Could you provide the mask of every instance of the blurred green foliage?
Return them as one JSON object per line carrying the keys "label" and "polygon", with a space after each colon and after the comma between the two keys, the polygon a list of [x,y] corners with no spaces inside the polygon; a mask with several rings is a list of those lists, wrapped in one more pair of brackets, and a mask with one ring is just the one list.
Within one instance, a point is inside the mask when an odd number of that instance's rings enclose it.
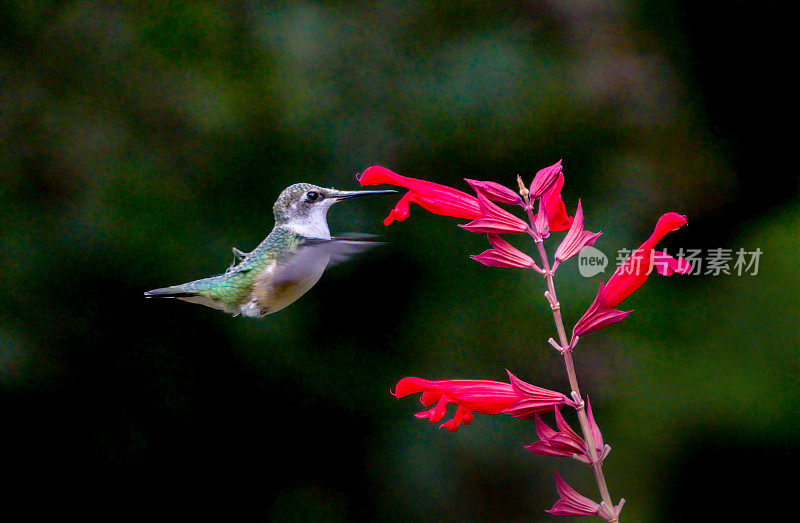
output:
{"label": "blurred green foliage", "polygon": [[[605,465],[612,495],[626,497],[625,520],[672,521],[741,515],[741,496],[758,503],[789,491],[770,483],[797,466],[798,422],[798,180],[786,157],[791,145],[775,123],[789,101],[782,50],[790,32],[782,4],[747,2],[366,2],[9,2],[0,3],[0,403],[4,476],[15,484],[3,493],[4,510],[33,521],[42,515],[216,517],[238,520],[541,520],[556,498],[551,469],[558,469],[577,490],[596,498],[591,476],[577,463],[534,456],[521,448],[535,438],[531,423],[482,417],[453,435],[413,418],[417,403],[393,400],[388,391],[400,377],[504,379],[504,368],[537,385],[567,390],[561,362],[544,341],[554,333],[540,280],[524,272],[485,268],[466,257],[486,249],[485,239],[455,227],[457,221],[413,208],[411,219],[384,229],[380,222],[392,204],[384,199],[350,202],[331,210],[331,230],[379,233],[389,244],[374,253],[328,271],[313,291],[281,313],[254,322],[185,303],[143,301],[141,291],[220,272],[230,263],[230,246],[251,249],[272,228],[271,206],[282,188],[299,180],[350,190],[356,173],[373,164],[464,189],[463,178],[489,179],[510,185],[563,157],[567,180],[563,196],[570,210],[582,199],[588,228],[605,232],[596,246],[608,253],[638,245],[664,211],[688,214],[690,226],[668,237],[665,247],[763,249],[759,275],[654,278],[624,305],[637,311],[626,321],[583,340],[576,354],[579,376],[613,452]],[[557,284],[567,323],[573,324],[593,298],[599,280],[579,277],[573,260],[560,269]]]}

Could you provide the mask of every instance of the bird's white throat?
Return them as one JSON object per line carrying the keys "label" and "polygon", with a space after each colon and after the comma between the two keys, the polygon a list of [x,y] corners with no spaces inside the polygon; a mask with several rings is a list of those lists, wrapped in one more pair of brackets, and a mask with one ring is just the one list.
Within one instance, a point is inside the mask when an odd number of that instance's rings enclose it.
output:
{"label": "bird's white throat", "polygon": [[312,217],[301,218],[290,221],[287,225],[288,228],[295,233],[303,236],[311,238],[330,239],[330,233],[326,218],[325,216],[321,217],[317,216],[310,216]]}

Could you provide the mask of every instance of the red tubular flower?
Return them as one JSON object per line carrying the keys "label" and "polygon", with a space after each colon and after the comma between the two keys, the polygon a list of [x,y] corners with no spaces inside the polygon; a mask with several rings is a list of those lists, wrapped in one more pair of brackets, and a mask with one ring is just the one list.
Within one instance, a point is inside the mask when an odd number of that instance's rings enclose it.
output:
{"label": "red tubular flower", "polygon": [[481,216],[477,198],[453,188],[427,181],[402,176],[386,168],[379,166],[372,166],[365,170],[358,179],[362,185],[389,184],[408,188],[409,192],[405,194],[383,222],[387,226],[394,221],[403,221],[408,217],[410,202],[416,203],[430,212],[441,215],[469,219],[475,219]]}
{"label": "red tubular flower", "polygon": [[[569,229],[574,219],[568,215],[565,205],[561,197],[561,192],[564,182],[564,175],[560,171],[555,181],[545,193],[541,196],[539,211],[535,219],[538,228],[541,221],[546,219],[548,223],[548,229],[555,232]],[[547,235],[540,231],[543,237]],[[541,212],[544,207],[544,213]]]}
{"label": "red tubular flower", "polygon": [[562,262],[579,253],[584,247],[593,245],[597,239],[602,233],[594,233],[583,229],[583,213],[580,199],[578,205],[574,219],[567,234],[555,253],[555,261],[552,270],[555,271],[558,265]]}
{"label": "red tubular flower", "polygon": [[473,259],[485,265],[490,266],[516,268],[533,268],[540,271],[533,259],[515,248],[496,234],[490,232],[488,239],[493,248],[485,251],[478,255],[469,256]]}
{"label": "red tubular flower", "polygon": [[468,230],[475,232],[515,233],[526,232],[530,229],[525,222],[492,203],[486,194],[500,198],[503,192],[490,182],[478,182],[478,191],[477,198],[452,188],[431,182],[402,176],[381,166],[372,166],[363,172],[359,178],[361,185],[390,184],[405,187],[411,189],[402,198],[384,221],[385,226],[395,221],[403,221],[409,216],[409,203],[414,202],[431,212],[446,216],[471,219],[474,221],[462,226]]}
{"label": "red tubular flower", "polygon": [[428,410],[415,415],[422,420],[426,418],[433,423],[438,422],[444,417],[448,403],[456,403],[458,407],[453,419],[440,425],[439,428],[447,427],[449,431],[455,432],[461,424],[467,424],[474,420],[473,412],[488,414],[498,414],[505,413],[519,418],[530,419],[537,413],[550,411],[558,404],[575,404],[563,394],[534,386],[521,381],[509,372],[510,383],[485,380],[476,380],[464,379],[432,381],[414,377],[403,378],[398,382],[393,395],[398,398],[421,392],[421,402],[425,407],[436,404]]}
{"label": "red tubular flower", "polygon": [[655,244],[668,233],[677,229],[686,224],[686,216],[671,212],[663,215],[659,220],[652,235],[617,269],[606,284],[601,283],[597,296],[587,311],[574,327],[573,335],[580,336],[622,320],[632,311],[621,311],[614,308],[642,285],[654,267],[660,274],[668,276],[675,272],[686,274],[691,272],[691,265],[683,258],[676,259],[662,252],[654,251]]}
{"label": "red tubular flower", "polygon": [[604,304],[607,308],[613,307],[621,302],[641,286],[646,280],[654,265],[659,273],[666,276],[670,275],[674,272],[685,273],[690,272],[690,264],[683,259],[676,259],[662,252],[654,251],[655,244],[659,241],[668,233],[676,230],[687,223],[686,216],[671,212],[663,215],[659,220],[652,234],[613,274],[606,285],[606,298]]}

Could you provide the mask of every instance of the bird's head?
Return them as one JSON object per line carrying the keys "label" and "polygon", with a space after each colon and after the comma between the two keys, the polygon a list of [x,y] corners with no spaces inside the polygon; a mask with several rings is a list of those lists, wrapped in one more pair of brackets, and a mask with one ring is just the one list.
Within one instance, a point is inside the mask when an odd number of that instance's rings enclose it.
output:
{"label": "bird's head", "polygon": [[301,223],[325,223],[328,209],[335,203],[348,199],[361,196],[396,193],[394,190],[373,190],[343,191],[331,188],[325,188],[307,183],[297,183],[286,188],[280,195],[273,208],[276,224]]}

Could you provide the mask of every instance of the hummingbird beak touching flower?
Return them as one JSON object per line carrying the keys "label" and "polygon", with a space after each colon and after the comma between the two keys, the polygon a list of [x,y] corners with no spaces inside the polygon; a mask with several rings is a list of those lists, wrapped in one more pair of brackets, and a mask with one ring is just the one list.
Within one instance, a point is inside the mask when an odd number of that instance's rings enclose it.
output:
{"label": "hummingbird beak touching flower", "polygon": [[400,186],[409,189],[392,210],[383,223],[387,226],[395,221],[404,221],[409,215],[409,207],[412,202],[435,214],[473,220],[462,227],[472,232],[501,233],[523,233],[529,230],[528,224],[501,208],[489,200],[494,200],[509,204],[519,204],[519,198],[511,192],[492,182],[468,181],[477,194],[477,198],[456,189],[429,181],[402,176],[380,166],[371,166],[357,178],[362,185],[389,184]]}
{"label": "hummingbird beak touching flower", "polygon": [[384,225],[388,226],[395,221],[404,221],[409,215],[409,208],[411,202],[416,203],[430,212],[441,215],[465,219],[475,219],[481,216],[478,202],[475,197],[453,188],[432,182],[403,176],[381,166],[371,166],[357,177],[361,185],[390,184],[410,189],[396,205],[384,221]]}
{"label": "hummingbird beak touching flower", "polygon": [[388,189],[390,190],[369,190],[347,191],[332,190],[331,188],[329,197],[337,202],[353,198],[364,196],[386,194],[397,194],[399,191]]}

